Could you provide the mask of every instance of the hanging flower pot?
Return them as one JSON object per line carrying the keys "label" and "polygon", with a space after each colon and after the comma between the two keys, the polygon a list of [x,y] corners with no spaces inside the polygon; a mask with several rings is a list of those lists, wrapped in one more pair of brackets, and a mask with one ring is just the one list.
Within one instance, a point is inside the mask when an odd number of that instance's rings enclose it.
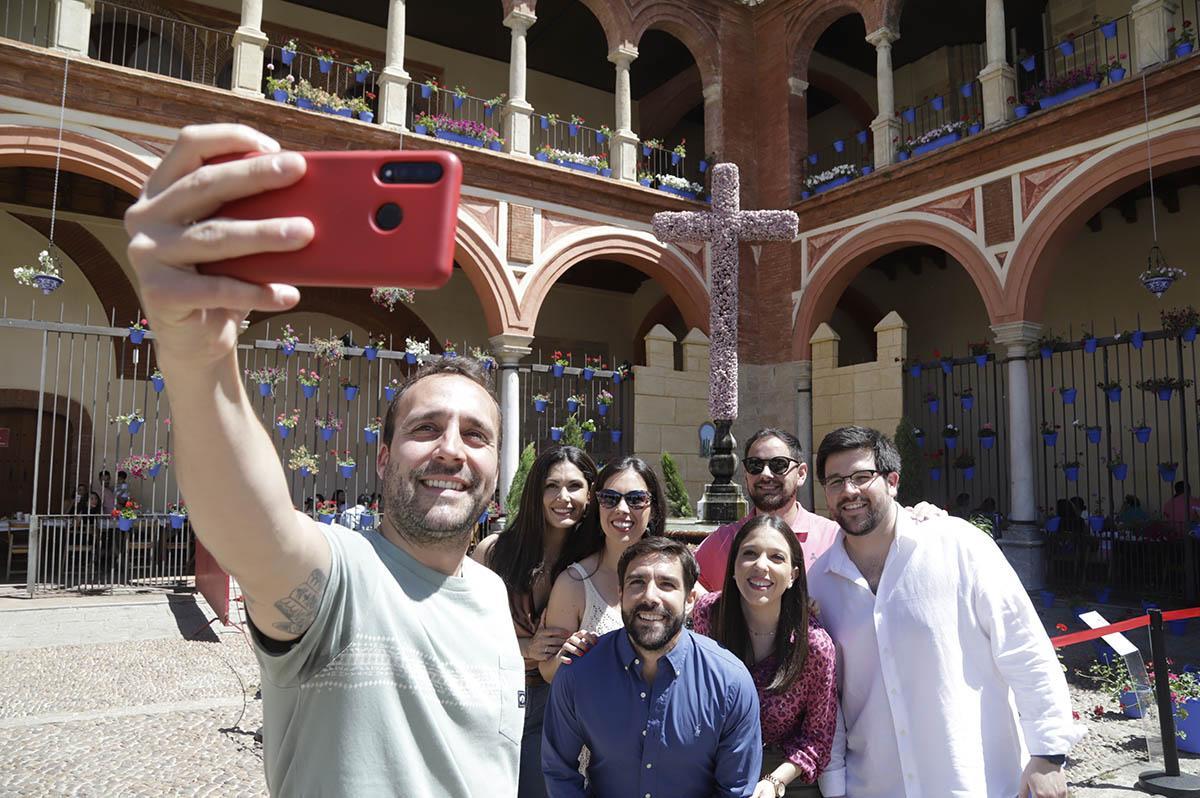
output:
{"label": "hanging flower pot", "polygon": [[1022,68],[1027,72],[1033,72],[1036,66],[1036,55],[1030,55],[1020,61]]}
{"label": "hanging flower pot", "polygon": [[1060,395],[1064,404],[1069,405],[1074,405],[1077,393],[1077,389],[1073,388],[1065,388],[1060,391]]}
{"label": "hanging flower pot", "polygon": [[152,479],[158,476],[163,466],[162,463],[156,463],[148,469],[148,474]]}
{"label": "hanging flower pot", "polygon": [[1063,57],[1069,57],[1073,55],[1075,51],[1075,49],[1073,41],[1068,39],[1063,41],[1058,44],[1058,48]]}
{"label": "hanging flower pot", "polygon": [[1119,464],[1114,464],[1109,467],[1110,472],[1113,478],[1118,481],[1124,481],[1128,474],[1128,464],[1121,463]]}
{"label": "hanging flower pot", "polygon": [[973,82],[968,82],[960,85],[960,92],[962,97],[966,98],[970,98],[973,94]]}
{"label": "hanging flower pot", "polygon": [[390,386],[386,386],[384,390],[385,390],[385,399],[387,402],[391,402],[394,400],[397,393],[397,389]]}
{"label": "hanging flower pot", "polygon": [[596,144],[600,145],[604,144],[607,138],[605,134],[598,130],[595,133],[595,140]]}
{"label": "hanging flower pot", "polygon": [[589,430],[582,430],[582,438],[585,443],[589,443],[593,440],[594,432]]}
{"label": "hanging flower pot", "polygon": [[[1061,522],[1061,518],[1057,516],[1054,516],[1046,519],[1044,526],[1047,532],[1053,533],[1057,533],[1059,530]],[[1051,600],[1051,607],[1053,602]]]}
{"label": "hanging flower pot", "polygon": [[311,469],[307,467],[299,467],[299,473],[302,478],[308,478],[311,474]]}
{"label": "hanging flower pot", "polygon": [[856,132],[856,141],[861,145],[865,145],[868,141],[869,133],[866,129]]}
{"label": "hanging flower pot", "polygon": [[1058,431],[1053,432],[1046,432],[1042,433],[1044,444],[1048,447],[1055,447],[1058,437]]}
{"label": "hanging flower pot", "polygon": [[340,465],[339,467],[340,473],[343,478],[351,478],[353,474],[355,467],[354,465]]}
{"label": "hanging flower pot", "polygon": [[1097,533],[1103,530],[1105,525],[1105,516],[1101,515],[1093,514],[1088,516],[1089,528],[1093,533]]}
{"label": "hanging flower pot", "polygon": [[842,139],[838,139],[833,142],[833,147],[836,152],[840,153],[844,152],[845,148],[845,141]]}
{"label": "hanging flower pot", "polygon": [[574,137],[578,136],[579,130],[579,126],[576,124],[569,124],[568,127],[569,136]]}
{"label": "hanging flower pot", "polygon": [[929,472],[931,480],[934,482],[940,481],[941,477],[941,468],[935,466],[930,468]]}
{"label": "hanging flower pot", "polygon": [[461,96],[455,95],[453,98],[453,108],[457,110],[461,108],[464,103],[465,98]]}
{"label": "hanging flower pot", "polygon": [[368,346],[364,347],[363,354],[366,360],[373,361],[377,359],[378,351],[376,347]]}
{"label": "hanging flower pot", "polygon": [[144,421],[140,419],[131,419],[128,424],[129,433],[132,435],[140,431],[143,425]]}
{"label": "hanging flower pot", "polygon": [[550,434],[551,440],[556,442],[560,440],[563,432],[563,428],[559,427],[550,427]]}
{"label": "hanging flower pot", "polygon": [[924,434],[917,434],[913,437],[915,437],[916,442],[919,447],[923,447],[925,438]]}
{"label": "hanging flower pot", "polygon": [[980,443],[982,449],[990,449],[994,448],[996,437],[993,433],[992,435],[981,435],[979,439]]}
{"label": "hanging flower pot", "polygon": [[1122,387],[1114,387],[1106,389],[1106,395],[1110,403],[1119,403],[1122,395]]}
{"label": "hanging flower pot", "polygon": [[920,363],[910,365],[909,370],[910,376],[914,378],[920,378],[922,371],[922,367]]}
{"label": "hanging flower pot", "polygon": [[707,161],[703,159],[699,161],[698,166],[700,173],[706,173],[709,165]]}
{"label": "hanging flower pot", "polygon": [[617,444],[620,442],[622,434],[622,430],[614,429],[610,431],[610,436],[612,443]]}
{"label": "hanging flower pot", "polygon": [[135,519],[122,517],[118,519],[118,529],[127,532],[131,530]]}
{"label": "hanging flower pot", "polygon": [[164,377],[151,377],[151,381],[153,388],[156,393],[161,393],[164,387]]}
{"label": "hanging flower pot", "polygon": [[138,329],[130,329],[129,334],[129,339],[132,344],[137,345],[141,344],[144,339],[145,331]]}
{"label": "hanging flower pot", "polygon": [[272,393],[272,387],[271,383],[263,382],[258,385],[261,397],[270,397]]}
{"label": "hanging flower pot", "polygon": [[332,59],[319,58],[319,68],[321,73],[326,74],[330,73],[332,68],[333,63]]}
{"label": "hanging flower pot", "polygon": [[357,386],[344,386],[344,396],[347,401],[351,401],[355,399],[358,393],[359,389]]}
{"label": "hanging flower pot", "polygon": [[1169,464],[1158,464],[1158,473],[1163,482],[1171,483],[1175,481],[1177,470],[1176,466]]}
{"label": "hanging flower pot", "polygon": [[302,384],[301,387],[304,398],[311,399],[315,397],[317,390],[317,385],[312,385]]}
{"label": "hanging flower pot", "polygon": [[432,95],[433,91],[433,87],[429,85],[422,84],[420,88],[421,95],[422,99],[430,99]]}
{"label": "hanging flower pot", "polygon": [[322,440],[327,441],[331,440],[336,430],[331,427],[322,428]]}
{"label": "hanging flower pot", "polygon": [[816,165],[819,159],[819,155],[816,153],[810,153],[807,157],[808,161],[810,165]]}
{"label": "hanging flower pot", "polygon": [[1117,35],[1117,21],[1111,21],[1101,25],[1100,29],[1105,39],[1114,39]]}
{"label": "hanging flower pot", "polygon": [[615,372],[612,375],[612,381],[614,386],[620,385],[622,378],[620,372],[613,371]]}
{"label": "hanging flower pot", "polygon": [[318,518],[319,522],[325,524],[332,525],[335,515],[331,513],[319,513]]}
{"label": "hanging flower pot", "polygon": [[595,373],[594,369],[588,367],[584,367],[581,372],[582,376],[585,381],[591,381],[593,378]]}
{"label": "hanging flower pot", "polygon": [[171,513],[169,516],[171,528],[174,530],[178,530],[183,529],[187,516],[179,513]]}
{"label": "hanging flower pot", "polygon": [[972,396],[961,396],[961,405],[963,410],[966,411],[973,409],[974,397]]}
{"label": "hanging flower pot", "polygon": [[1167,276],[1155,276],[1151,277],[1146,277],[1142,279],[1144,287],[1159,299],[1170,287],[1174,283],[1174,278]]}
{"label": "hanging flower pot", "polygon": [[535,412],[540,413],[545,413],[547,406],[547,401],[540,399],[535,399],[534,402]]}
{"label": "hanging flower pot", "polygon": [[567,399],[566,406],[569,413],[573,413],[577,412],[579,405],[578,401],[573,399]]}
{"label": "hanging flower pot", "polygon": [[941,367],[943,371],[946,375],[951,375],[953,370],[953,362],[949,359],[943,359],[940,363]]}
{"label": "hanging flower pot", "polygon": [[1074,482],[1078,481],[1079,471],[1078,465],[1073,467],[1063,467],[1067,482]]}
{"label": "hanging flower pot", "polygon": [[1159,389],[1157,392],[1158,399],[1161,401],[1170,401],[1174,391],[1172,387],[1165,387]]}
{"label": "hanging flower pot", "polygon": [[1187,343],[1191,343],[1195,341],[1198,333],[1198,328],[1195,326],[1191,326],[1185,330],[1181,336],[1182,340]]}
{"label": "hanging flower pot", "polygon": [[966,480],[973,480],[975,473],[975,466],[970,466],[963,469],[963,475]]}
{"label": "hanging flower pot", "polygon": [[1148,443],[1152,430],[1152,428],[1148,426],[1142,426],[1134,429],[1135,438],[1138,443],[1144,444]]}
{"label": "hanging flower pot", "polygon": [[1097,352],[1098,340],[1094,336],[1090,336],[1084,339],[1084,351],[1089,354]]}
{"label": "hanging flower pot", "polygon": [[563,376],[564,370],[564,366],[560,364],[553,364],[551,368],[551,372],[553,377],[560,378]]}
{"label": "hanging flower pot", "polygon": [[903,110],[901,114],[903,120],[907,123],[914,123],[916,118],[916,108],[908,107]]}
{"label": "hanging flower pot", "polygon": [[983,354],[974,356],[977,367],[981,368],[985,367],[988,361],[989,357],[987,354]]}
{"label": "hanging flower pot", "polygon": [[1054,351],[1052,347],[1048,346],[1042,346],[1039,351],[1042,359],[1050,359],[1052,356]]}
{"label": "hanging flower pot", "polygon": [[939,399],[928,399],[927,402],[930,412],[936,414],[939,408]]}
{"label": "hanging flower pot", "polygon": [[947,449],[955,449],[957,446],[957,436],[945,436],[944,441]]}
{"label": "hanging flower pot", "polygon": [[406,352],[405,355],[405,360],[408,365],[415,365],[417,362],[417,357],[414,353]]}
{"label": "hanging flower pot", "polygon": [[362,527],[369,529],[373,528],[375,524],[375,513],[363,512],[360,516],[360,523]]}
{"label": "hanging flower pot", "polygon": [[1134,331],[1131,335],[1131,344],[1135,349],[1139,350],[1143,349],[1145,333],[1140,329]]}
{"label": "hanging flower pot", "polygon": [[378,431],[368,428],[364,428],[364,439],[366,444],[376,444],[378,437]]}
{"label": "hanging flower pot", "polygon": [[285,439],[289,437],[290,428],[283,424],[277,424],[276,426],[278,431],[281,438]]}
{"label": "hanging flower pot", "polygon": [[45,274],[38,274],[33,276],[32,280],[35,287],[41,289],[44,295],[50,294],[63,284],[63,279],[57,275]]}
{"label": "hanging flower pot", "polygon": [[1099,444],[1102,430],[1098,427],[1088,427],[1085,431],[1087,439],[1090,444]]}
{"label": "hanging flower pot", "polygon": [[944,108],[944,97],[940,95],[934,97],[931,103],[932,106],[935,111],[942,111]]}
{"label": "hanging flower pot", "polygon": [[296,51],[285,49],[280,52],[282,64],[291,66],[296,56]]}

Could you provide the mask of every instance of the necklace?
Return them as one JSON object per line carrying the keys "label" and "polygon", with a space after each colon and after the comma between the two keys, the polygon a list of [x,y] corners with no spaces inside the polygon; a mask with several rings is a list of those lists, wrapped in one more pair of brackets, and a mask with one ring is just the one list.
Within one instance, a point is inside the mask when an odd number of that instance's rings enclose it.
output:
{"label": "necklace", "polygon": [[756,632],[750,629],[750,635],[758,637],[773,637],[776,633],[776,629],[769,632]]}

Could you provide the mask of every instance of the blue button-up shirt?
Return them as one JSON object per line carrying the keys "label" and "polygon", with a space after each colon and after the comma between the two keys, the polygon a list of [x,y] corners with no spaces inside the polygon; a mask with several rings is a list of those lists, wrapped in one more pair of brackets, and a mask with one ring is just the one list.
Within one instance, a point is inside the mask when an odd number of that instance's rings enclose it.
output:
{"label": "blue button-up shirt", "polygon": [[[641,657],[634,649],[624,628],[602,636],[587,655],[557,670],[545,715],[542,764],[550,798],[576,798],[587,795],[602,798],[695,798],[715,796],[751,796],[760,775],[762,755],[759,704],[752,678],[742,662],[710,639],[683,630],[675,646],[659,661],[654,683],[648,686],[643,678]],[[578,769],[578,755],[583,744],[591,750],[587,792]]]}

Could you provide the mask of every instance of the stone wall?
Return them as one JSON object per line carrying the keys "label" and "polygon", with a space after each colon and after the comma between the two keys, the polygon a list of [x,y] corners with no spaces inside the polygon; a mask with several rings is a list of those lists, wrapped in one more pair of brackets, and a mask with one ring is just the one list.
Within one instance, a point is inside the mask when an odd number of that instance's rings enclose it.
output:
{"label": "stone wall", "polygon": [[655,325],[645,337],[647,366],[634,366],[634,453],[652,464],[661,478],[661,454],[668,451],[677,463],[692,502],[693,513],[706,485],[711,479],[707,459],[699,456],[699,426],[710,419],[708,407],[709,339],[697,329],[692,329],[682,341],[683,371],[674,370],[674,348],[678,339],[662,325]]}
{"label": "stone wall", "polygon": [[[811,338],[812,352],[812,409],[814,446],[818,446],[824,436],[835,428],[852,424],[874,427],[892,436],[903,412],[902,365],[907,351],[907,325],[896,312],[890,312],[875,327],[878,354],[875,361],[842,367],[837,366],[840,337],[828,324],[822,323]],[[817,489],[815,496],[818,511],[825,511],[824,493]],[[812,477],[816,478],[814,461]]]}

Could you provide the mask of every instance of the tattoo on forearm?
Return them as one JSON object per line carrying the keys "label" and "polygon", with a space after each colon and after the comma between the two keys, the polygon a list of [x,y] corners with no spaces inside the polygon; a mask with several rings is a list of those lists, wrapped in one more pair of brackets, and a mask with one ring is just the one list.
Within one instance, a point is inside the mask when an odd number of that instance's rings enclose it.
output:
{"label": "tattoo on forearm", "polygon": [[274,628],[289,634],[301,635],[309,628],[315,619],[327,580],[323,570],[315,569],[304,583],[293,590],[287,597],[276,602],[274,607],[288,620],[274,623]]}

